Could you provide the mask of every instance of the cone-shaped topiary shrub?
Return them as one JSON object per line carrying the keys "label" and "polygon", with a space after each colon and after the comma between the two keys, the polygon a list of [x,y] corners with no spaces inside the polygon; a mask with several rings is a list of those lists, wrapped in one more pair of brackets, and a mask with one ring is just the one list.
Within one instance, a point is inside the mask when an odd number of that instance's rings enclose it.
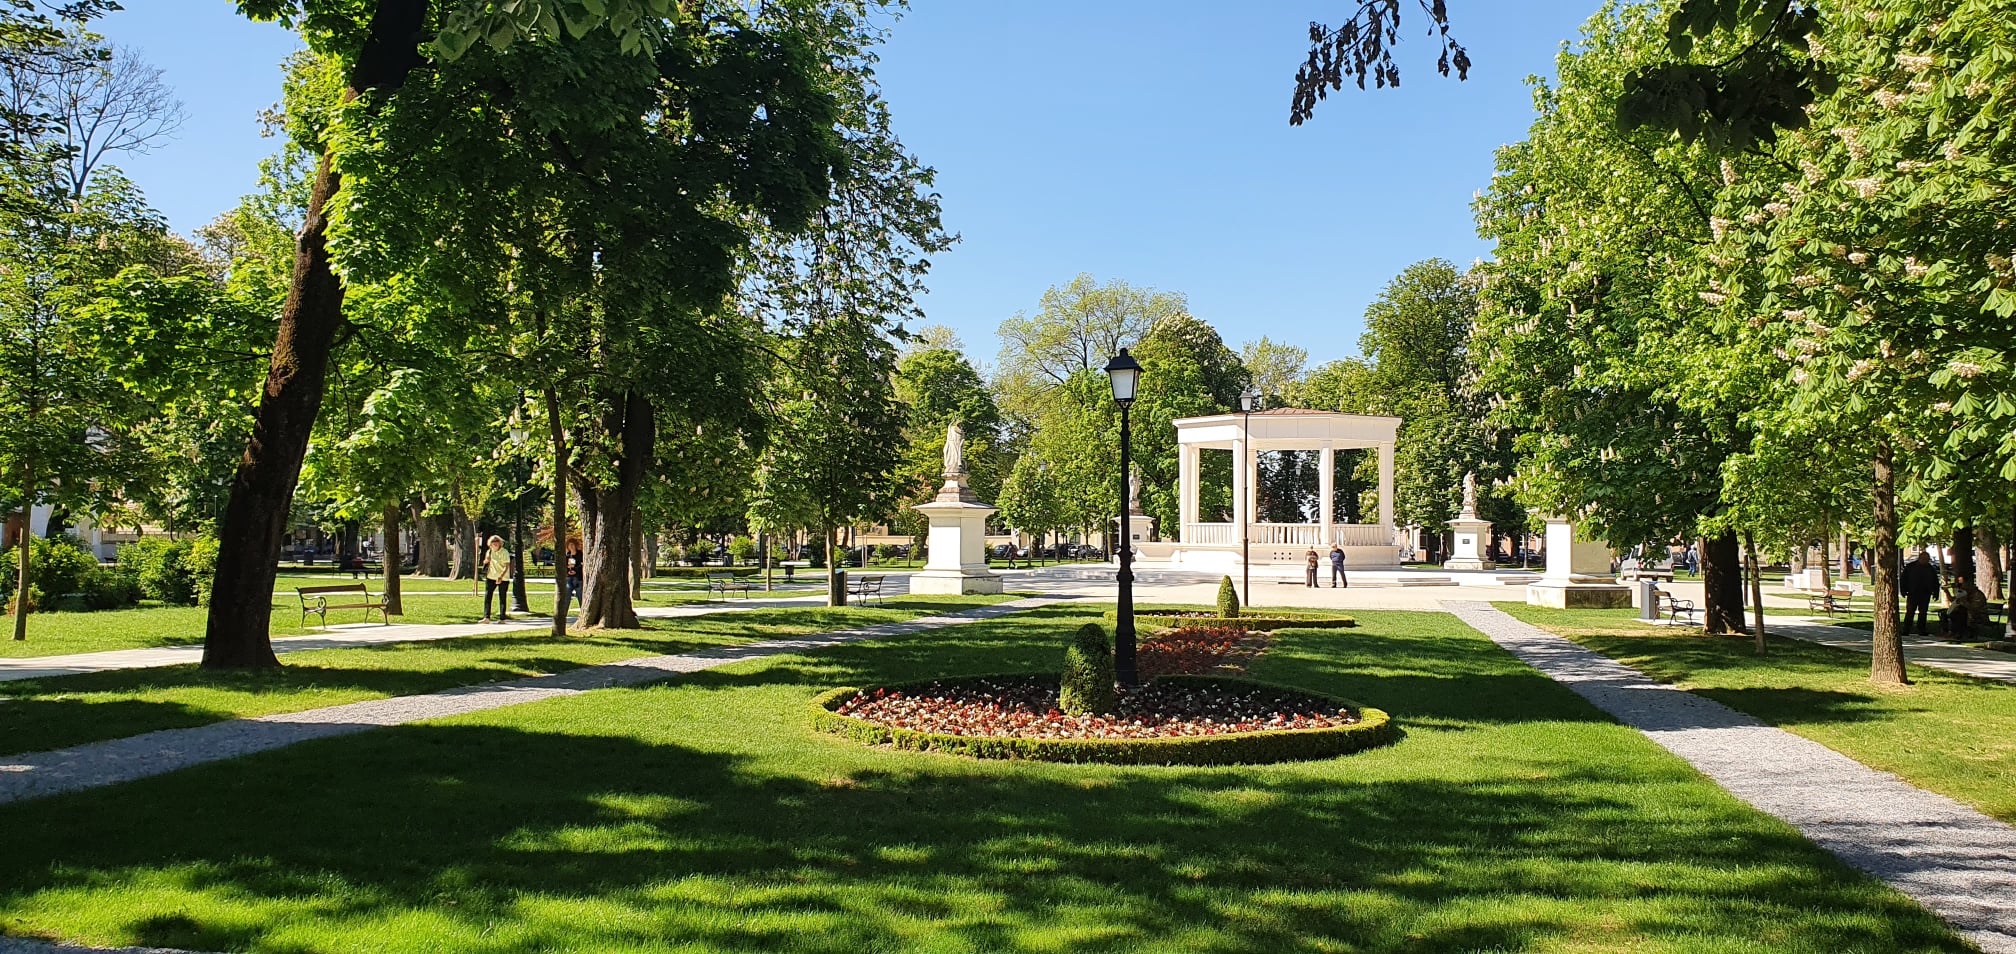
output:
{"label": "cone-shaped topiary shrub", "polygon": [[1080,628],[1067,646],[1060,684],[1060,710],[1073,715],[1110,714],[1118,710],[1118,697],[1115,685],[1115,671],[1112,651],[1103,627],[1089,622]]}
{"label": "cone-shaped topiary shrub", "polygon": [[1217,597],[1217,604],[1218,616],[1225,619],[1233,619],[1238,618],[1240,611],[1240,605],[1236,589],[1228,574],[1222,578]]}

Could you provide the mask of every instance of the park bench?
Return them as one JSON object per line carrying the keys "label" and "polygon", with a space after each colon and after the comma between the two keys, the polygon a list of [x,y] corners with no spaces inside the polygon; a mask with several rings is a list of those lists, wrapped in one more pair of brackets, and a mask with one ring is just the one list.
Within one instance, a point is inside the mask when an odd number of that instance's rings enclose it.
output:
{"label": "park bench", "polygon": [[1806,594],[1810,612],[1822,612],[1831,616],[1838,612],[1847,612],[1852,610],[1852,600],[1856,594],[1855,588],[1846,584],[1835,584],[1826,591]]}
{"label": "park bench", "polygon": [[1683,622],[1682,617],[1687,617],[1684,621],[1690,625],[1698,625],[1697,615],[1698,611],[1694,603],[1690,600],[1680,599],[1665,591],[1654,588],[1653,592],[1657,601],[1655,611],[1670,621],[1677,623]]}
{"label": "park bench", "polygon": [[[364,621],[368,622],[370,614],[375,611],[381,615],[381,623],[390,623],[384,617],[385,604],[382,598],[373,598],[365,583],[302,587],[296,588],[301,607],[301,622],[305,625],[306,617],[311,614],[317,615],[322,625],[327,625],[326,614],[331,610],[361,609],[365,611]],[[348,602],[330,603],[330,597],[351,600]]]}
{"label": "park bench", "polygon": [[724,600],[732,592],[739,592],[746,600],[753,589],[748,582],[740,580],[733,572],[711,572],[706,575],[709,594],[719,593]]}
{"label": "park bench", "polygon": [[884,577],[880,575],[865,575],[849,579],[846,585],[846,591],[849,596],[864,604],[871,601],[879,605],[883,599],[883,585]]}

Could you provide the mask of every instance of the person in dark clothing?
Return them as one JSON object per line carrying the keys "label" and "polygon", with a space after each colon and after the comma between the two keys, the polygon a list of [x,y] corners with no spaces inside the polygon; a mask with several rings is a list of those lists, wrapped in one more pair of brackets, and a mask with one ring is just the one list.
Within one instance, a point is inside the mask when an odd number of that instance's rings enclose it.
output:
{"label": "person in dark clothing", "polygon": [[1917,624],[1917,632],[1920,637],[1929,636],[1927,619],[1930,602],[1938,594],[1940,586],[1939,571],[1931,564],[1928,552],[1921,551],[1913,560],[1906,564],[1900,573],[1899,587],[1906,599],[1906,610],[1901,626],[1902,631],[1909,632],[1914,614]]}
{"label": "person in dark clothing", "polygon": [[1318,587],[1319,559],[1317,551],[1311,549],[1306,552],[1306,572],[1305,585],[1311,588]]}
{"label": "person in dark clothing", "polygon": [[581,554],[578,546],[570,543],[567,548],[564,573],[565,597],[575,604],[581,601],[583,567]]}
{"label": "person in dark clothing", "polygon": [[1342,586],[1348,588],[1348,579],[1345,573],[1346,555],[1339,545],[1333,545],[1328,555],[1331,568],[1331,588]]}

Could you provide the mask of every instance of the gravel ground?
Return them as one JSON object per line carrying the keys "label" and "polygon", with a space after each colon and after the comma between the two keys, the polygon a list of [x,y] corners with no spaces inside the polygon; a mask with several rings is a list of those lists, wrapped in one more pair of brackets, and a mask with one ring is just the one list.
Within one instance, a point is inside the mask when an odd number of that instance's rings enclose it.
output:
{"label": "gravel ground", "polygon": [[1893,775],[1873,770],[1817,743],[1760,722],[1713,701],[1652,680],[1636,670],[1518,620],[1485,603],[1450,600],[1445,608],[1510,652],[1687,761],[1736,796],[1787,823],[1847,863],[1887,883],[1926,906],[1985,952],[2016,954],[2016,911],[2008,902],[2016,893],[2016,830],[1953,800],[1913,787]]}
{"label": "gravel ground", "polygon": [[992,619],[1055,602],[1053,597],[1012,601],[902,622],[670,655],[641,658],[523,679],[446,690],[438,693],[383,699],[172,730],[0,759],[0,805],[140,779],[194,766],[288,746],[312,739],[350,734],[374,728],[488,710],[597,689],[637,685],[751,659]]}

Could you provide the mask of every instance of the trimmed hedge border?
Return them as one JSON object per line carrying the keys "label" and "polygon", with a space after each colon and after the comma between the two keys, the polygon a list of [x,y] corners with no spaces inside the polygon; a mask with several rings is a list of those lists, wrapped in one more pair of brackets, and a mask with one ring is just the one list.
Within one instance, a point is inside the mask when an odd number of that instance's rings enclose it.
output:
{"label": "trimmed hedge border", "polygon": [[926,686],[1012,679],[1057,681],[1053,674],[1016,673],[945,678],[875,687],[840,687],[821,694],[810,705],[813,728],[872,745],[888,745],[905,750],[938,752],[975,758],[1133,765],[1187,765],[1198,766],[1271,763],[1335,757],[1396,742],[1400,733],[1386,712],[1316,692],[1233,677],[1205,676],[1164,676],[1160,681],[1225,685],[1297,693],[1352,709],[1360,719],[1352,725],[1325,728],[1231,733],[1221,735],[1149,739],[1047,739],[959,736],[886,726],[832,711],[856,694],[878,688],[907,690]]}
{"label": "trimmed hedge border", "polygon": [[[1172,628],[1188,626],[1221,627],[1268,631],[1282,629],[1332,629],[1357,627],[1357,621],[1353,617],[1309,618],[1292,616],[1242,615],[1234,618],[1185,616],[1167,613],[1136,613],[1136,621]],[[1108,622],[1117,622],[1117,612],[1108,611],[1105,615]]]}

